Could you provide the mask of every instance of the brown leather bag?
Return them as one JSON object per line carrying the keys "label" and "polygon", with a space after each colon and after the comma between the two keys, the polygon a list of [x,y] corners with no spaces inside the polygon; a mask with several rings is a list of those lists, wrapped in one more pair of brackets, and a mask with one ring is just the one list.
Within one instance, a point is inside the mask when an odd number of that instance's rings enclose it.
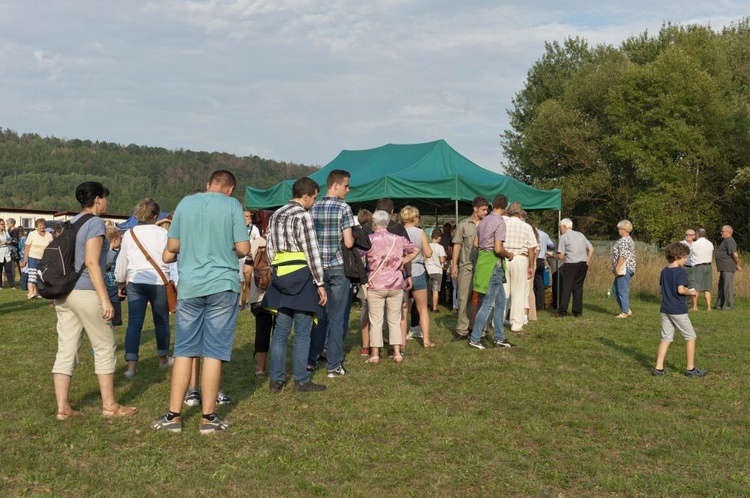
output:
{"label": "brown leather bag", "polygon": [[170,313],[176,313],[177,307],[177,290],[173,281],[167,279],[166,275],[164,273],[145,249],[136,236],[133,229],[131,229],[130,233],[133,239],[148,261],[155,269],[162,279],[166,289],[168,309]]}

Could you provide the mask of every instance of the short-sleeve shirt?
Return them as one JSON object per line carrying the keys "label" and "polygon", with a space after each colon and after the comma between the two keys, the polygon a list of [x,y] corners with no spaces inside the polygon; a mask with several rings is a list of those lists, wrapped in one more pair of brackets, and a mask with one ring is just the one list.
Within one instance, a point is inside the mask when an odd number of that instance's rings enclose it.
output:
{"label": "short-sleeve shirt", "polygon": [[471,255],[473,247],[473,241],[476,234],[477,225],[472,218],[468,218],[460,223],[459,224],[453,237],[453,244],[461,244],[461,249],[459,255],[459,267],[472,266]]}
{"label": "short-sleeve shirt", "polygon": [[680,315],[688,313],[686,299],[677,292],[680,285],[688,287],[688,279],[687,272],[681,267],[665,267],[662,271],[660,277],[660,286],[662,295],[661,312],[672,315]]}
{"label": "short-sleeve shirt", "polygon": [[737,245],[733,237],[728,237],[723,240],[716,251],[715,255],[717,272],[735,272],[736,268],[736,264],[731,255],[737,251]]}
{"label": "short-sleeve shirt", "polygon": [[178,300],[205,296],[227,291],[240,292],[240,283],[238,274],[237,257],[233,247],[235,243],[248,241],[248,235],[242,206],[238,200],[220,193],[206,192],[187,196],[180,201],[174,213],[167,237],[180,240],[180,252],[178,256],[179,288]]}
{"label": "short-sleeve shirt", "polygon": [[[102,237],[103,241],[100,256],[99,262],[102,273],[104,273],[109,249],[109,243],[105,236],[106,234],[106,226],[104,222],[101,218],[94,216],[87,221],[81,226],[76,235],[75,258],[75,266],[78,271],[85,266],[85,249],[87,241],[93,238]],[[96,290],[91,280],[88,267],[86,267],[81,274],[74,288],[76,290]],[[73,225],[83,214],[79,214],[69,220]]]}
{"label": "short-sleeve shirt", "polygon": [[369,235],[371,247],[366,253],[370,290],[398,290],[404,288],[404,280],[401,268],[404,257],[414,251],[416,247],[409,239],[393,234],[385,230],[377,230]]}
{"label": "short-sleeve shirt", "polygon": [[37,230],[32,230],[27,236],[26,244],[31,246],[30,247],[28,258],[41,259],[45,249],[53,239],[52,233],[47,232],[43,235],[40,235]]}
{"label": "short-sleeve shirt", "polygon": [[341,243],[343,239],[343,230],[354,227],[356,223],[350,206],[342,200],[334,196],[326,196],[316,202],[310,210],[310,214],[314,222],[322,262],[324,270],[343,266],[343,253],[341,247]]}
{"label": "short-sleeve shirt", "polygon": [[614,271],[616,267],[618,259],[621,257],[624,259],[627,271],[633,274],[636,272],[636,262],[635,245],[632,237],[629,236],[625,237],[621,237],[614,245],[612,251],[613,256],[611,266],[612,271]]}
{"label": "short-sleeve shirt", "polygon": [[425,260],[425,266],[428,274],[442,274],[443,270],[443,266],[440,262],[440,258],[446,257],[446,253],[444,248],[441,244],[432,242],[430,245],[433,251],[432,256]]}
{"label": "short-sleeve shirt", "polygon": [[506,238],[506,224],[503,217],[494,213],[490,213],[481,220],[477,228],[476,233],[478,240],[478,248],[481,250],[489,250],[494,251],[494,241],[499,240],[505,242]]}
{"label": "short-sleeve shirt", "polygon": [[572,229],[569,229],[561,236],[558,248],[558,252],[564,254],[564,263],[573,263],[586,262],[588,258],[588,251],[592,246],[586,237],[581,233]]}

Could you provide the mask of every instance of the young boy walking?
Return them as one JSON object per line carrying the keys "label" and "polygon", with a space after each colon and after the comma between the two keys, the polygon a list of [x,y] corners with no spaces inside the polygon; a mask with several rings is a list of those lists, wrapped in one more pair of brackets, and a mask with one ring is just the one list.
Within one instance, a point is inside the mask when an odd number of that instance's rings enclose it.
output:
{"label": "young boy walking", "polygon": [[696,368],[694,364],[696,335],[689,318],[686,301],[683,296],[697,296],[697,291],[688,288],[687,273],[683,267],[690,253],[690,249],[682,243],[671,243],[665,249],[668,265],[662,270],[660,278],[660,288],[662,296],[661,313],[662,339],[658,349],[655,369],[651,372],[655,376],[662,376],[666,374],[664,367],[664,361],[670,344],[673,340],[675,327],[680,332],[686,342],[686,368],[685,375],[691,377],[701,377],[707,375],[707,371]]}

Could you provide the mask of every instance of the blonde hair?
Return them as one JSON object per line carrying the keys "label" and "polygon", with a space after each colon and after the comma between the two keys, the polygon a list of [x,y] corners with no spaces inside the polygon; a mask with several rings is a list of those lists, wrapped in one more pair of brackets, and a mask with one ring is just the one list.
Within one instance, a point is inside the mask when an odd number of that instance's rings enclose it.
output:
{"label": "blonde hair", "polygon": [[628,220],[620,220],[622,221],[618,222],[617,227],[619,229],[625,230],[626,232],[631,233],[633,229],[633,227],[632,223]]}
{"label": "blonde hair", "polygon": [[121,238],[121,234],[120,230],[115,227],[109,227],[107,231],[106,237],[110,242]]}
{"label": "blonde hair", "polygon": [[134,208],[134,215],[137,220],[143,222],[149,221],[158,217],[160,209],[158,203],[151,198],[147,197],[139,201]]}
{"label": "blonde hair", "polygon": [[415,207],[408,205],[401,209],[400,213],[401,223],[415,223],[417,218],[420,216],[419,210]]}

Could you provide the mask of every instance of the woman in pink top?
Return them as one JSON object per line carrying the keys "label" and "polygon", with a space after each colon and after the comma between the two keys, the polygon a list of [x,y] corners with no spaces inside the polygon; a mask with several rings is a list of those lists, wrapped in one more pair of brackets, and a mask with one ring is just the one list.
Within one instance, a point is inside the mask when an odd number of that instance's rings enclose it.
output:
{"label": "woman in pink top", "polygon": [[383,328],[384,314],[387,313],[390,345],[394,348],[394,362],[402,363],[401,346],[401,307],[404,289],[403,265],[416,257],[419,251],[414,244],[404,237],[393,234],[387,231],[389,215],[386,211],[379,210],[373,213],[372,224],[375,233],[370,235],[371,249],[366,253],[369,285],[367,301],[370,326],[370,335],[369,339],[370,353],[367,363],[379,363],[379,348],[383,347]]}

